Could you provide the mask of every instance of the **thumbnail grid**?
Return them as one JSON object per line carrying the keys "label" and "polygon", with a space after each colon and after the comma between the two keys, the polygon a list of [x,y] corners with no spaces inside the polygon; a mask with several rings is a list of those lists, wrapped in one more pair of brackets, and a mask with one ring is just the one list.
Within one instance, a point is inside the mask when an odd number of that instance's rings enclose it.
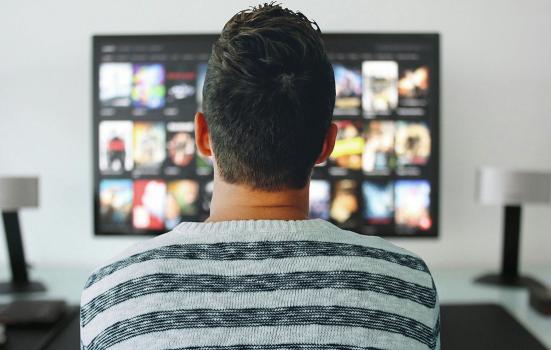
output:
{"label": "thumbnail grid", "polygon": [[406,117],[426,117],[430,99],[430,69],[428,65],[423,63],[402,62],[387,60],[348,61],[333,62],[336,87],[335,116],[361,116],[368,118],[391,116]]}
{"label": "thumbnail grid", "polygon": [[[99,77],[99,117],[113,117],[122,116],[126,118],[131,117],[176,117],[192,119],[194,114],[202,105],[202,90],[207,66],[206,62],[182,61],[171,61],[167,62],[152,62],[142,63],[120,62],[106,62],[100,63],[98,71]],[[129,60],[134,57],[128,56]]]}
{"label": "thumbnail grid", "polygon": [[[159,63],[104,62],[99,65],[99,92],[100,116],[111,117],[119,113],[126,116],[173,116],[191,118],[196,110],[201,110],[202,102],[202,90],[207,66],[206,62],[180,64],[172,62]],[[359,61],[333,62],[336,88],[335,116],[361,116],[368,118],[391,116],[408,117],[426,117],[430,94],[430,70],[427,64],[419,63],[400,63],[396,61],[366,60]]]}
{"label": "thumbnail grid", "polygon": [[[183,60],[156,60],[140,52],[140,60],[127,55],[123,60],[101,59],[97,63],[97,98],[94,104],[96,136],[96,225],[99,233],[120,234],[161,233],[174,228],[180,221],[204,221],[209,215],[213,186],[213,168],[211,160],[201,156],[195,146],[193,117],[202,107],[202,92],[207,64],[192,55]],[[434,199],[433,119],[431,108],[431,64],[420,60],[387,59],[333,59],[336,93],[334,119],[339,128],[335,148],[328,161],[314,168],[310,191],[310,216],[332,221],[341,227],[365,234],[390,235],[415,235],[430,231],[434,225]]]}
{"label": "thumbnail grid", "polygon": [[213,169],[212,162],[198,153],[195,146],[193,122],[125,121],[102,120],[99,124],[99,169],[100,177],[99,188],[100,218],[101,226],[107,229],[126,232],[132,229],[141,230],[167,230],[173,228],[180,220],[201,220],[208,216],[210,200],[201,203],[212,191],[212,179]]}
{"label": "thumbnail grid", "polygon": [[431,135],[427,123],[423,121],[400,121],[374,120],[365,122],[354,120],[338,120],[334,122],[338,127],[337,138],[334,149],[329,159],[329,174],[335,176],[343,176],[357,172],[361,172],[367,176],[386,176],[390,175],[409,176],[417,176],[426,175],[431,157]]}
{"label": "thumbnail grid", "polygon": [[433,224],[431,212],[431,187],[429,181],[424,179],[382,180],[360,180],[348,179],[326,180],[312,179],[310,190],[310,218],[319,218],[331,221],[343,228],[357,231],[366,234],[413,234],[430,230]]}

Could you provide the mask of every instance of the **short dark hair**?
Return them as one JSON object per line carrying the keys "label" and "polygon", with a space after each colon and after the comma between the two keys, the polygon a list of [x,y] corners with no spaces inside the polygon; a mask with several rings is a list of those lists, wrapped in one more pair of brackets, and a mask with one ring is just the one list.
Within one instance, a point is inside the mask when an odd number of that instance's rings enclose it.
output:
{"label": "short dark hair", "polygon": [[228,183],[245,184],[255,189],[273,191],[289,188],[298,189],[304,187],[309,180],[314,165],[321,152],[326,134],[330,125],[335,101],[335,87],[333,70],[327,56],[318,25],[299,12],[294,12],[271,2],[239,12],[226,23],[220,36],[213,45],[204,85],[204,111],[214,152],[221,177]]}

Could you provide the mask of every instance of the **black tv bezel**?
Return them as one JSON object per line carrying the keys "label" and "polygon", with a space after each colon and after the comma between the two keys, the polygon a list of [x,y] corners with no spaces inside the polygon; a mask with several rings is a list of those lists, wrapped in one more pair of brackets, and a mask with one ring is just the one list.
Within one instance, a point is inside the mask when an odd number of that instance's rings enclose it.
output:
{"label": "black tv bezel", "polygon": [[[440,157],[442,145],[440,141],[441,118],[440,97],[440,76],[441,71],[440,58],[440,34],[432,32],[422,33],[418,32],[406,33],[402,32],[396,33],[382,32],[360,33],[333,32],[322,35],[330,41],[334,39],[338,41],[340,36],[359,41],[368,40],[372,42],[378,41],[393,42],[411,42],[429,44],[433,49],[433,70],[437,74],[431,74],[432,96],[435,116],[431,126],[432,141],[431,160],[433,164],[433,177],[431,181],[431,193],[430,198],[431,202],[432,224],[431,228],[423,233],[407,234],[391,233],[393,234],[376,235],[385,238],[404,238],[408,239],[437,238],[440,234]],[[92,182],[93,196],[93,210],[94,236],[133,237],[141,236],[152,237],[168,232],[165,230],[149,230],[142,232],[123,233],[119,232],[109,232],[100,230],[99,185],[100,172],[97,166],[99,159],[99,132],[96,119],[99,111],[99,64],[100,46],[109,43],[125,42],[124,43],[151,41],[171,41],[190,40],[203,42],[207,46],[217,38],[218,34],[131,34],[109,35],[92,35],[92,116],[91,121],[93,133],[93,143],[92,156],[94,169]]]}

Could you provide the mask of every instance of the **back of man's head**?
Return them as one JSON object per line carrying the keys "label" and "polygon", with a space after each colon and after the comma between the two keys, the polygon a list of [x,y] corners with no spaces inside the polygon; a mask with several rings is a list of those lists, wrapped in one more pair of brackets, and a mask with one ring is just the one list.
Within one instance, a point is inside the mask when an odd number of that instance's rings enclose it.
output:
{"label": "back of man's head", "polygon": [[331,122],[335,98],[335,87],[333,71],[326,54],[319,27],[303,15],[273,4],[265,4],[236,14],[225,25],[221,35],[213,46],[204,86],[204,112],[219,173],[224,181],[233,184],[242,184],[258,190],[273,191],[302,188],[307,184],[313,167],[321,151],[326,134]]}

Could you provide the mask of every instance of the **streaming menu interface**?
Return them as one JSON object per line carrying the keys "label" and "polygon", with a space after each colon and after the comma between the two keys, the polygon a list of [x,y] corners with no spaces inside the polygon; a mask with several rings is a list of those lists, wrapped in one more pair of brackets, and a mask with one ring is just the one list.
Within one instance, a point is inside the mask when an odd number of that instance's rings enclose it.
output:
{"label": "streaming menu interface", "polygon": [[[341,227],[365,234],[379,235],[432,236],[437,235],[438,183],[438,35],[354,34],[325,35],[326,44],[335,74],[336,96],[334,119],[339,128],[335,149],[327,162],[315,167],[310,188],[310,217],[329,220]],[[213,169],[211,159],[200,156],[195,146],[193,121],[195,113],[202,109],[202,89],[211,46],[216,37],[211,35],[175,36],[100,36],[94,38],[94,146],[95,226],[97,234],[159,234],[174,228],[180,221],[202,221],[208,217],[213,187]]]}

